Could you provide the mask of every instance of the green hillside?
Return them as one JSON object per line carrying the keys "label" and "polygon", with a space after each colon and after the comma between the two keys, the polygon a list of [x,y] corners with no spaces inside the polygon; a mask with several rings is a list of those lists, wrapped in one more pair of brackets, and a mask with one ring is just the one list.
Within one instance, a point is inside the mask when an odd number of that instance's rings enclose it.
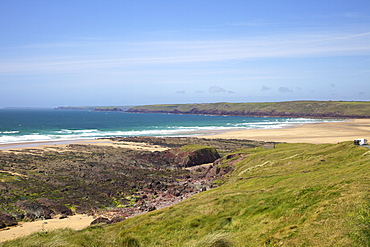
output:
{"label": "green hillside", "polygon": [[369,198],[370,180],[370,149],[347,143],[317,145],[311,144],[278,144],[275,149],[256,148],[239,150],[226,156],[220,166],[234,166],[235,170],[225,181],[219,181],[220,187],[198,194],[174,206],[135,217],[114,225],[91,227],[81,231],[63,230],[39,233],[1,245],[2,246],[151,246],[322,246],[370,246],[370,203]]}
{"label": "green hillside", "polygon": [[370,101],[360,102],[330,101],[291,101],[289,102],[278,102],[256,103],[218,103],[196,104],[177,104],[157,105],[137,106],[129,109],[128,112],[151,112],[170,113],[193,114],[204,114],[227,115],[265,116],[276,116],[307,117],[345,117],[366,118],[370,117]]}

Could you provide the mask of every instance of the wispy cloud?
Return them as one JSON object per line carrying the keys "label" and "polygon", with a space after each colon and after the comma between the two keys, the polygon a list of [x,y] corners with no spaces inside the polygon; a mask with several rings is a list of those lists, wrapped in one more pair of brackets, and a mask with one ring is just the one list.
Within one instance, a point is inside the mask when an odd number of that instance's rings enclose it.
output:
{"label": "wispy cloud", "polygon": [[18,47],[17,51],[11,48],[2,48],[6,55],[0,56],[0,74],[37,73],[71,72],[85,70],[106,69],[110,68],[117,69],[135,66],[182,64],[216,62],[227,62],[269,58],[306,57],[363,55],[370,55],[370,47],[368,43],[370,32],[362,33],[333,34],[312,33],[302,34],[272,35],[242,39],[228,40],[189,41],[121,42],[111,42],[95,39],[68,43],[40,44]]}
{"label": "wispy cloud", "polygon": [[218,86],[212,86],[209,88],[209,92],[212,93],[224,93],[227,91],[223,88]]}
{"label": "wispy cloud", "polygon": [[269,86],[262,85],[261,91],[266,91],[271,90],[271,87],[267,87]]}
{"label": "wispy cloud", "polygon": [[279,87],[279,89],[278,89],[280,93],[292,93],[293,91],[287,87]]}

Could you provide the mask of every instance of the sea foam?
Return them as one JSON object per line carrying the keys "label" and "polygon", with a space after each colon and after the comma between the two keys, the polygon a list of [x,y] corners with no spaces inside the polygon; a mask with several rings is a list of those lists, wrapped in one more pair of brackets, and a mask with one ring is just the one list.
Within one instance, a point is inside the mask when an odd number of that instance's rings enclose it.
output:
{"label": "sea foam", "polygon": [[147,114],[113,113],[106,114],[101,112],[51,111],[0,111],[0,144],[28,142],[57,141],[104,138],[108,137],[127,136],[189,136],[218,132],[247,129],[262,129],[283,128],[296,125],[311,123],[342,121],[335,119],[283,118],[246,117],[234,116],[217,116],[158,114]]}

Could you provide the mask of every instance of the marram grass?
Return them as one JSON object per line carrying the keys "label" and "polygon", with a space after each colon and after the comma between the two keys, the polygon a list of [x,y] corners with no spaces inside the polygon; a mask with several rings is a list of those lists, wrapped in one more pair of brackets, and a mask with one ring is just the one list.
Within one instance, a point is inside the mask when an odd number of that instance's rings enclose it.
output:
{"label": "marram grass", "polygon": [[234,153],[243,154],[244,158],[234,164],[235,171],[222,186],[194,196],[177,205],[145,214],[114,225],[93,227],[79,231],[61,230],[45,233],[38,233],[16,240],[4,243],[0,246],[206,246],[366,246],[370,246],[370,202],[369,198],[370,170],[370,149],[353,145],[350,141],[345,143],[316,145],[310,144],[278,144],[275,149],[266,149],[260,148],[239,150]]}

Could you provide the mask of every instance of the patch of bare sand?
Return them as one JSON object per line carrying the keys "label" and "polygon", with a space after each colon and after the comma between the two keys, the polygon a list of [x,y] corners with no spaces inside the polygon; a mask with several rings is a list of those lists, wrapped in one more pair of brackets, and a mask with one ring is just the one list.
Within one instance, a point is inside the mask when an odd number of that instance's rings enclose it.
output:
{"label": "patch of bare sand", "polygon": [[95,140],[80,140],[70,141],[40,142],[9,144],[0,144],[0,150],[4,152],[23,153],[31,154],[39,154],[45,151],[59,152],[74,151],[73,147],[69,144],[90,145],[105,146],[126,148],[129,149],[149,151],[153,152],[156,151],[164,151],[170,148],[157,145],[153,145],[145,143],[132,142],[114,141],[107,139],[99,139]]}
{"label": "patch of bare sand", "polygon": [[[116,141],[106,140],[106,142],[99,143],[97,139],[97,142],[89,142],[90,144],[104,146],[118,147],[131,149],[136,150],[141,150],[154,152],[155,151],[164,151],[169,149],[170,148],[160,146],[158,145],[154,145],[146,143],[132,142]],[[78,144],[87,144],[82,142]]]}
{"label": "patch of bare sand", "polygon": [[309,124],[300,125],[288,128],[276,129],[249,129],[236,131],[232,131],[215,135],[205,136],[208,138],[237,139],[244,139],[271,142],[305,143],[312,143],[316,144],[329,143],[336,143],[346,141],[352,141],[358,138],[363,138],[370,139],[370,119],[354,119],[343,122],[333,122]]}
{"label": "patch of bare sand", "polygon": [[92,221],[94,220],[94,216],[80,215],[74,215],[67,218],[61,219],[55,219],[43,220],[31,222],[20,222],[18,226],[10,227],[0,230],[0,243],[5,241],[10,240],[31,234],[37,232],[43,232],[48,231],[65,228],[68,228],[76,230],[80,230],[89,226]]}
{"label": "patch of bare sand", "polygon": [[0,170],[0,173],[5,173],[15,176],[23,177],[27,178],[29,176],[25,175],[15,172],[8,171]]}

